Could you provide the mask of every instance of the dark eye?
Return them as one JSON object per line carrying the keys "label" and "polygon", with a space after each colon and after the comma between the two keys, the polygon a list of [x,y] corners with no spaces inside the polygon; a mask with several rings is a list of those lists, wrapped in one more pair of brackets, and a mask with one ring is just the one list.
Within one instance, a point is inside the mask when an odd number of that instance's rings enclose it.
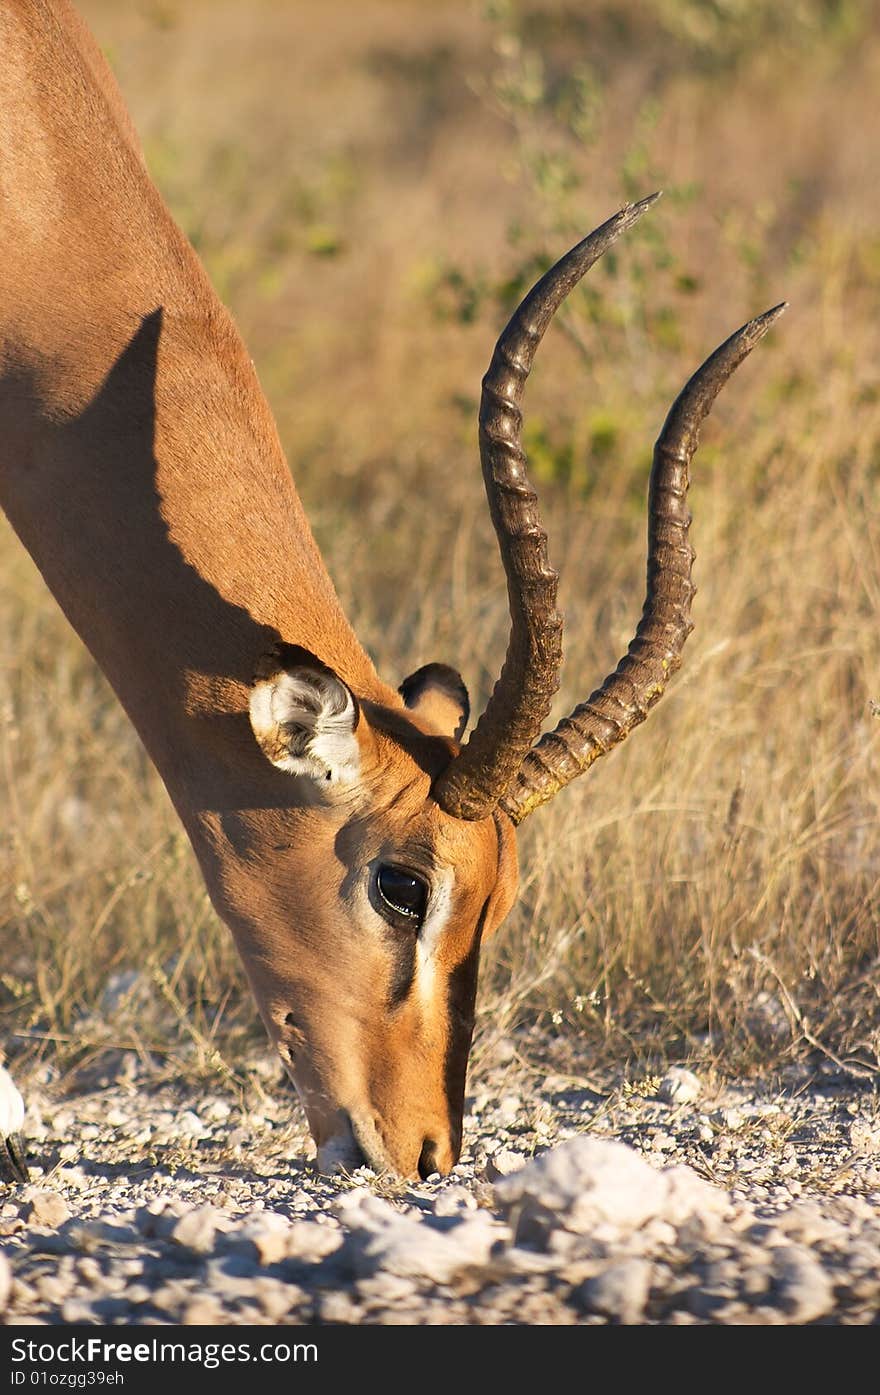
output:
{"label": "dark eye", "polygon": [[414,926],[420,926],[424,918],[426,907],[428,890],[425,881],[410,870],[389,864],[384,864],[379,867],[377,877],[377,886],[380,902],[398,917],[402,917]]}

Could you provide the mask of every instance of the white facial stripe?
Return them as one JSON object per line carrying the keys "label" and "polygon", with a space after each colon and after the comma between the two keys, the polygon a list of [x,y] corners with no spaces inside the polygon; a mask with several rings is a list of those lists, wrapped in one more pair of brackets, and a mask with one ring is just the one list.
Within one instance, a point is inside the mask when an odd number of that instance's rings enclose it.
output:
{"label": "white facial stripe", "polygon": [[448,868],[435,873],[425,918],[418,937],[416,955],[416,982],[420,995],[429,997],[433,985],[435,970],[435,956],[437,947],[449,921],[451,913],[454,876],[452,869]]}
{"label": "white facial stripe", "polygon": [[433,954],[438,941],[448,922],[451,913],[454,876],[452,868],[445,868],[434,873],[430,895],[423,924],[419,938],[420,945],[426,953]]}

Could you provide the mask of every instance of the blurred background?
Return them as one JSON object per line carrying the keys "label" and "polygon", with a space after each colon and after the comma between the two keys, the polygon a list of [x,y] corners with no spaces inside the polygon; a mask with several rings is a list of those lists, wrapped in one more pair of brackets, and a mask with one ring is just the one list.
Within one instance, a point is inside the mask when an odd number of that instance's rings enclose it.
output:
{"label": "blurred background", "polygon": [[[876,1073],[880,1059],[880,388],[880,186],[877,139],[880,6],[867,0],[368,0],[78,0],[116,73],[141,135],[150,171],[238,322],[276,416],[295,480],[354,628],[390,683],[434,658],[460,667],[479,711],[503,660],[508,624],[505,589],[481,485],[475,439],[479,384],[497,334],[521,293],[560,253],[625,202],[663,188],[665,197],[592,273],[548,334],[526,396],[526,439],[566,611],[566,664],[553,721],[590,693],[626,649],[644,598],[646,488],[652,444],[674,394],[711,349],[746,319],[785,298],[792,308],[726,389],[703,433],[691,490],[698,593],[683,669],[645,727],[521,828],[521,901],[485,955],[473,1072],[553,1042],[575,1071],[605,1065],[640,1074],[677,1060],[719,1072],[774,1071],[809,1053]],[[110,692],[5,523],[0,532],[0,774],[5,815],[0,832],[0,1040],[59,1069],[121,1049],[179,1075],[223,1072],[241,1084],[264,1039],[227,934],[215,918],[165,793]],[[45,744],[46,705],[57,714],[52,748]]]}

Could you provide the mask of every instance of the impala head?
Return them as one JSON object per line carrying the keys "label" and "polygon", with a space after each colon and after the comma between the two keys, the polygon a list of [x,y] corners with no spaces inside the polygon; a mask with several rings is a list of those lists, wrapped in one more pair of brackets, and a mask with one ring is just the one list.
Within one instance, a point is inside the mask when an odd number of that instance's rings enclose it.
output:
{"label": "impala head", "polygon": [[369,1165],[406,1176],[448,1170],[458,1159],[480,947],[506,916],[516,895],[515,826],[632,731],[661,696],[679,661],[690,626],[692,554],[685,497],[700,424],[724,382],[771,325],[781,307],[746,325],[707,360],[673,405],[656,445],[650,488],[647,597],[636,635],[614,673],[551,732],[541,737],[560,671],[562,620],[556,608],[556,584],[520,441],[522,392],[538,344],[561,300],[606,248],[654,202],[652,198],[623,210],[567,254],[532,290],[503,332],[484,381],[480,417],[480,447],[486,491],[507,577],[511,616],[510,642],[499,680],[466,745],[459,745],[468,719],[468,696],[456,671],[432,664],[408,678],[387,702],[361,693],[315,654],[282,644],[262,663],[249,698],[252,731],[273,773],[272,838],[262,838],[263,857],[240,888],[226,887],[226,907],[267,1027],[302,1098],[323,1169]]}
{"label": "impala head", "polygon": [[[400,707],[361,700],[334,672],[303,650],[282,647],[266,661],[252,691],[250,705],[253,733],[283,786],[296,781],[298,808],[279,810],[271,873],[259,882],[260,912],[246,932],[242,950],[265,1021],[304,1104],[323,1169],[368,1162],[377,1169],[412,1175],[449,1170],[459,1154],[466,1065],[471,1038],[480,944],[503,920],[515,896],[517,871],[513,824],[497,809],[472,822],[449,814],[435,796],[438,782],[455,758],[468,700],[457,674],[434,665],[405,681]],[[278,944],[266,944],[267,927],[282,925]],[[292,819],[296,836],[284,837]]]}

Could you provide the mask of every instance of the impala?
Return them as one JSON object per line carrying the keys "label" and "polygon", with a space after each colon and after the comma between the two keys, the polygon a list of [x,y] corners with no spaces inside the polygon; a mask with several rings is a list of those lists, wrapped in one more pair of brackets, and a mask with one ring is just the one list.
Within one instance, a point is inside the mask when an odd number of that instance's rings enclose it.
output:
{"label": "impala", "polygon": [[[0,476],[4,510],[66,615],[107,677],[157,768],[195,851],[214,907],[232,933],[268,1035],[302,1100],[322,1170],[368,1166],[408,1177],[448,1171],[458,1159],[481,943],[498,929],[517,895],[516,825],[627,736],[663,694],[691,628],[692,566],[686,491],[699,428],[718,391],[783,308],[749,322],[712,355],[676,399],[657,442],[650,485],[647,598],[637,632],[615,672],[551,732],[541,736],[560,671],[562,622],[556,603],[557,583],[521,446],[521,399],[537,346],[559,304],[592,264],[654,201],[628,205],[563,257],[527,295],[499,339],[483,384],[478,431],[483,474],[510,595],[511,637],[498,682],[467,742],[468,696],[457,671],[430,663],[393,688],[381,680],[343,613],[294,488],[267,403],[235,327],[146,172],[130,119],[98,47],[67,0],[2,0],[0,208],[4,222],[0,266]],[[11,1178],[26,1177],[20,1096],[0,1070],[0,1161]],[[48,738],[59,714],[46,712]]]}

